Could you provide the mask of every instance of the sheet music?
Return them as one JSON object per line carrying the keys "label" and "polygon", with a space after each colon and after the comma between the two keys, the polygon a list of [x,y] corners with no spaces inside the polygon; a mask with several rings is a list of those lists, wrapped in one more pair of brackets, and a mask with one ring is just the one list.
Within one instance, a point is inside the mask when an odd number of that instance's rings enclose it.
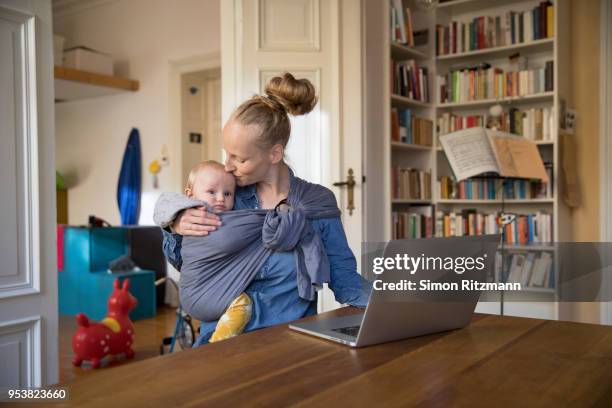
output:
{"label": "sheet music", "polygon": [[504,132],[496,131],[487,129],[486,131],[494,147],[494,152],[499,164],[499,172],[502,176],[514,178],[537,179],[545,182],[549,181],[542,159],[537,147],[532,141],[528,140],[521,136],[514,135]]}
{"label": "sheet music", "polygon": [[462,130],[445,135],[440,136],[440,142],[448,159],[457,180],[461,180],[488,172],[494,172],[499,173],[499,169],[497,165],[496,159],[487,135],[484,129],[479,127]]}

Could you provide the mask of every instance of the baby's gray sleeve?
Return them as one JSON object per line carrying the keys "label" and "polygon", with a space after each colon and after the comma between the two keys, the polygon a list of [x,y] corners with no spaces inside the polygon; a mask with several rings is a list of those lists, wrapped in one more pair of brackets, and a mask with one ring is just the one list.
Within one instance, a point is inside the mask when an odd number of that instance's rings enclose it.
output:
{"label": "baby's gray sleeve", "polygon": [[165,228],[174,222],[174,220],[179,212],[185,209],[202,206],[205,206],[205,203],[199,200],[194,199],[178,193],[162,193],[156,202],[153,215],[153,219],[156,224],[162,228]]}

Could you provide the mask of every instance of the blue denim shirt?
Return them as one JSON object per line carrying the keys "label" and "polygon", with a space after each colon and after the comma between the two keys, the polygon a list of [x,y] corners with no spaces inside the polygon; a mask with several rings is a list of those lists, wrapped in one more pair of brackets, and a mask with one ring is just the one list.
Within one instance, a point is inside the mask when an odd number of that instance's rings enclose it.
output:
{"label": "blue denim shirt", "polygon": [[[273,252],[245,291],[253,301],[253,314],[244,331],[250,331],[292,321],[310,315],[316,314],[317,308],[316,301],[310,302],[299,297],[298,293],[295,260],[293,252]],[[329,286],[338,302],[359,307],[366,307],[372,285],[356,272],[356,260],[348,245],[345,233],[339,217],[318,219],[312,221],[313,228],[319,233],[325,247],[330,263],[331,280]],[[169,262],[179,270],[182,263],[180,252],[182,236],[164,231],[163,250]],[[234,209],[254,209],[259,208],[255,185],[237,188]],[[199,338],[195,346],[206,343],[218,323],[214,322],[202,322]]]}

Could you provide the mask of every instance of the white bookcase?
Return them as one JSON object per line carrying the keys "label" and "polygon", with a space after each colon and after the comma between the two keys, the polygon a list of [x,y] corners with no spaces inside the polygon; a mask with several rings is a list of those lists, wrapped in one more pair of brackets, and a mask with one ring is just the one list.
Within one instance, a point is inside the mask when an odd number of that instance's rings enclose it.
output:
{"label": "white bookcase", "polygon": [[[545,199],[505,199],[506,212],[525,213],[544,211],[552,215],[554,242],[571,240],[569,211],[562,201],[560,191],[560,151],[558,125],[561,102],[568,99],[568,53],[569,37],[568,0],[554,0],[554,37],[534,41],[437,57],[435,52],[436,24],[444,25],[453,20],[466,21],[479,16],[499,15],[509,11],[525,12],[539,4],[539,0],[520,1],[470,0],[459,0],[444,2],[428,8],[421,7],[416,0],[403,0],[403,6],[411,8],[414,30],[427,28],[429,32],[427,45],[416,48],[391,43],[390,34],[390,0],[364,0],[365,32],[365,115],[366,137],[365,162],[369,197],[380,197],[380,206],[366,208],[366,219],[379,221],[367,223],[366,238],[369,242],[390,240],[392,236],[392,212],[432,205],[434,217],[436,211],[460,211],[468,208],[490,213],[500,212],[501,200],[441,199],[437,185],[440,176],[452,174],[444,153],[437,145],[436,118],[446,112],[468,115],[485,115],[493,104],[500,103],[505,112],[511,107],[526,108],[553,107],[554,125],[552,141],[538,141],[538,147],[544,160],[553,163],[553,197]],[[454,67],[475,65],[482,62],[503,68],[507,67],[508,56],[516,53],[528,57],[528,68],[540,67],[548,60],[554,61],[553,91],[520,97],[482,100],[457,103],[440,103],[436,78]],[[533,288],[519,293],[504,294],[503,314],[552,319],[562,318],[554,289]],[[391,59],[398,60],[415,59],[429,71],[429,103],[414,101],[391,93]],[[432,120],[434,124],[434,147],[413,146],[391,141],[391,111],[392,107],[409,107],[414,115]],[[391,165],[398,165],[432,171],[432,200],[409,200],[391,199]],[[500,313],[502,306],[497,294],[486,302],[479,303],[477,311],[487,313]],[[555,251],[551,246],[530,245],[526,246],[506,246],[507,253],[531,251]]]}

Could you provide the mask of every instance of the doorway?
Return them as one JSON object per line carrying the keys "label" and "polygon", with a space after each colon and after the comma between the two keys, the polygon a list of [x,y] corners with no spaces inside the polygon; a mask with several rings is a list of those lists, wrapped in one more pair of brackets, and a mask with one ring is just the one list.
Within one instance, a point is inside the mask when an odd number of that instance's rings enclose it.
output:
{"label": "doorway", "polygon": [[186,180],[190,170],[197,163],[206,160],[222,161],[221,124],[221,73],[219,67],[195,72],[189,72],[181,74],[181,155],[182,159],[181,180]]}

